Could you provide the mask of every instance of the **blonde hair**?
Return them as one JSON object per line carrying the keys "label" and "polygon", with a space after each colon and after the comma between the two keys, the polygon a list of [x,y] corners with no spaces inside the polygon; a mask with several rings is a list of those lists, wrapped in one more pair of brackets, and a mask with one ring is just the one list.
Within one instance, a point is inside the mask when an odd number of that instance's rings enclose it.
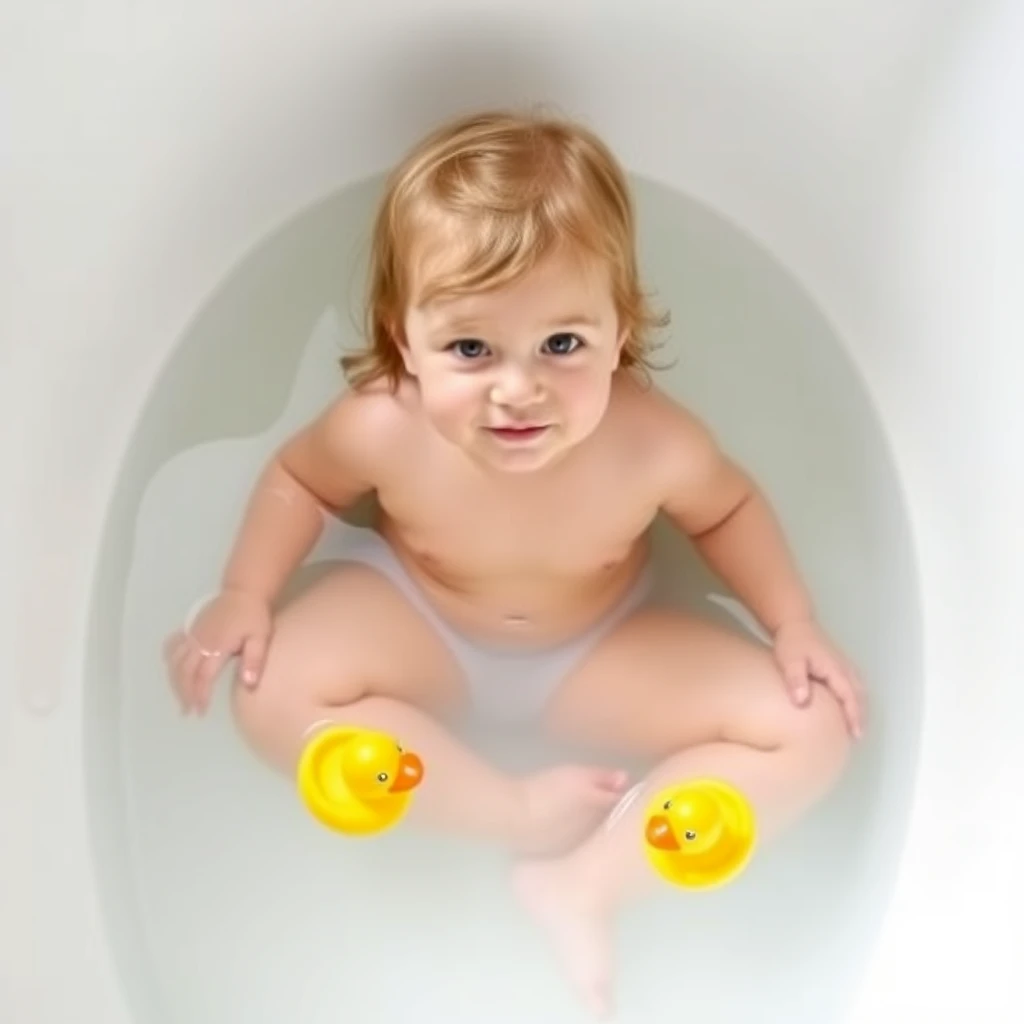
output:
{"label": "blonde hair", "polygon": [[[635,213],[625,174],[611,151],[594,133],[577,124],[546,116],[497,111],[468,115],[440,126],[414,147],[390,174],[374,225],[370,258],[365,349],[343,357],[341,364],[353,388],[385,377],[394,389],[404,376],[404,365],[395,338],[410,302],[481,291],[516,281],[553,250],[564,245],[576,253],[603,261],[609,269],[620,326],[627,334],[619,365],[649,372],[650,332],[669,321],[653,312],[641,288],[635,246]],[[429,270],[429,257],[443,254],[444,269]]]}

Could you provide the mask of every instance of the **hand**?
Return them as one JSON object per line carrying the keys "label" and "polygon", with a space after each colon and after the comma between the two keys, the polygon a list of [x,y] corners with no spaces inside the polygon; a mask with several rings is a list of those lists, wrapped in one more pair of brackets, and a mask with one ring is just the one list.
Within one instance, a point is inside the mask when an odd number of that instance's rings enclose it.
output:
{"label": "hand", "polygon": [[859,740],[863,734],[864,702],[863,687],[855,671],[843,655],[839,652],[816,622],[808,619],[784,623],[776,632],[774,638],[774,655],[792,699],[798,706],[805,706],[810,702],[812,685],[816,682],[825,685],[840,703],[851,734]]}
{"label": "hand", "polygon": [[230,658],[240,656],[239,677],[245,686],[256,687],[262,672],[272,631],[272,614],[268,602],[257,595],[241,591],[224,590],[204,607],[193,622],[169,637],[164,645],[164,657],[170,674],[172,685],[184,713],[196,712],[203,715],[208,708],[214,681]]}

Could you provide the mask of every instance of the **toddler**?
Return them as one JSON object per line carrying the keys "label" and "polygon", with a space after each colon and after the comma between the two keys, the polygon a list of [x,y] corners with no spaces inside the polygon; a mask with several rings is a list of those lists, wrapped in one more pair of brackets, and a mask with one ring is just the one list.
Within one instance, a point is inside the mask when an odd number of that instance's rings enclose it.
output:
{"label": "toddler", "polygon": [[[524,906],[549,937],[571,983],[594,1014],[611,1009],[610,926],[615,908],[652,881],[639,840],[644,799],[628,799],[624,772],[572,763],[517,777],[489,765],[456,738],[451,725],[465,712],[657,764],[643,791],[698,775],[723,777],[750,797],[764,838],[789,824],[833,786],[862,727],[862,695],[856,675],[822,630],[768,502],[748,475],[720,450],[709,430],[650,380],[651,334],[661,322],[643,292],[638,274],[633,204],[622,169],[602,141],[581,125],[538,115],[487,111],[443,125],[418,144],[391,174],[375,221],[365,350],[342,360],[351,388],[272,456],[256,485],[217,594],[189,628],[170,637],[164,653],[183,710],[203,714],[215,679],[230,658],[238,658],[232,705],[240,728],[259,755],[290,774],[311,729],[332,719],[387,730],[420,754],[428,770],[413,807],[426,823],[505,844],[520,854],[512,881]],[[682,531],[772,637],[768,646],[649,599],[649,530],[660,512]],[[343,561],[283,608],[274,602],[332,517],[371,493],[380,512],[374,529],[353,529]]]}

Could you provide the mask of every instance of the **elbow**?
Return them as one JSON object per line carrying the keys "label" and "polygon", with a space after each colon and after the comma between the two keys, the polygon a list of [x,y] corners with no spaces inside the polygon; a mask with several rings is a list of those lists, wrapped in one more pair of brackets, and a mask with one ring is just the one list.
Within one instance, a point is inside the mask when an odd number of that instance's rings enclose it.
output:
{"label": "elbow", "polygon": [[322,512],[333,512],[330,506],[308,486],[301,479],[291,468],[282,453],[277,453],[269,463],[264,474],[264,482],[267,492],[290,506],[312,506]]}
{"label": "elbow", "polygon": [[758,490],[749,482],[736,493],[730,495],[730,499],[708,523],[703,524],[694,532],[689,533],[692,539],[698,542],[718,532],[735,520],[744,510],[752,505],[758,498]]}

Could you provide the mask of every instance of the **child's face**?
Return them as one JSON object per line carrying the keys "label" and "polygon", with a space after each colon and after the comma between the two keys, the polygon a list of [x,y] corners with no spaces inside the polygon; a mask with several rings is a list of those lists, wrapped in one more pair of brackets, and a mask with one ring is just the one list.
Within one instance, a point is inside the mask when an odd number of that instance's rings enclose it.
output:
{"label": "child's face", "polygon": [[424,411],[438,431],[476,460],[503,471],[529,472],[546,466],[588,437],[603,418],[625,335],[620,331],[607,268],[559,254],[547,258],[530,273],[511,285],[475,295],[446,298],[407,310],[403,354],[408,372],[417,379]]}

